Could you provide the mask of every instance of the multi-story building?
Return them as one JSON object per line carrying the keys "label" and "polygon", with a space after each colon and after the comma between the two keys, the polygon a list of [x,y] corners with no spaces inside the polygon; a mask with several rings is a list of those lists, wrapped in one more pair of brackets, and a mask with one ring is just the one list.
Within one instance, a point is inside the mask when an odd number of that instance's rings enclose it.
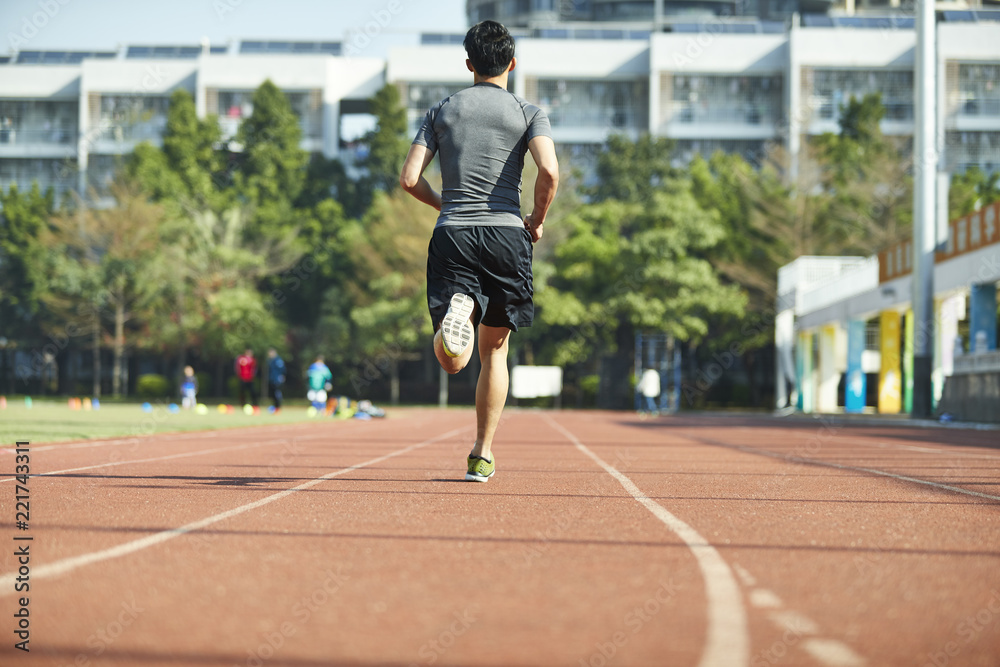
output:
{"label": "multi-story building", "polygon": [[170,96],[176,89],[185,89],[193,95],[199,115],[217,114],[225,139],[233,140],[240,121],[252,112],[252,92],[268,78],[286,93],[301,125],[303,148],[330,156],[338,155],[341,109],[361,106],[384,82],[384,60],[373,58],[341,58],[339,42],[287,42],[243,41],[231,46],[126,46],[118,52],[55,52],[21,51],[0,65],[0,183],[5,189],[13,181],[25,189],[35,180],[44,188],[51,186],[59,193],[105,187],[123,158],[143,141],[161,144]]}
{"label": "multi-story building", "polygon": [[[620,28],[553,28],[517,37],[518,66],[511,77],[510,89],[543,107],[551,117],[554,138],[569,163],[586,169],[591,157],[611,133],[650,134],[675,139],[679,161],[720,149],[758,160],[770,145],[782,145],[795,159],[807,137],[837,129],[838,109],[851,97],[879,91],[887,112],[882,131],[904,137],[913,133],[915,32],[913,17],[840,17],[808,15],[789,23],[719,19],[674,21],[666,32]],[[170,94],[179,87],[192,92],[200,115],[217,114],[225,137],[232,140],[241,120],[250,112],[251,92],[268,77],[287,94],[303,128],[303,148],[329,157],[351,155],[341,129],[344,116],[366,112],[366,99],[386,82],[399,86],[413,132],[430,105],[471,82],[460,35],[424,35],[419,46],[393,48],[386,59],[343,56],[338,43],[243,41],[224,46],[129,46],[114,52],[21,52],[0,60],[0,184],[37,182],[61,192],[106,183],[119,160],[142,141],[160,142]],[[941,12],[938,25],[939,143],[945,169],[955,173],[975,164],[989,173],[1000,169],[1000,12],[994,11]],[[549,5],[543,1],[528,5],[541,11]]]}

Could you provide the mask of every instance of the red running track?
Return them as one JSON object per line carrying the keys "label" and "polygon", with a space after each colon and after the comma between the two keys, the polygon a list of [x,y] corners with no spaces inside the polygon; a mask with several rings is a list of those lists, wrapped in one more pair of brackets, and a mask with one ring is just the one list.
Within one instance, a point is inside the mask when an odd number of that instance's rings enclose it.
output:
{"label": "red running track", "polygon": [[[625,413],[507,411],[496,442],[498,473],[488,484],[459,483],[474,431],[471,410],[401,410],[378,422],[324,422],[111,441],[31,447],[31,504],[30,531],[15,530],[13,451],[0,451],[0,536],[0,665],[291,665],[647,665],[762,666],[1000,665],[1000,432],[831,424],[746,417],[684,416],[644,421]],[[16,649],[15,536],[30,534],[30,654]]]}

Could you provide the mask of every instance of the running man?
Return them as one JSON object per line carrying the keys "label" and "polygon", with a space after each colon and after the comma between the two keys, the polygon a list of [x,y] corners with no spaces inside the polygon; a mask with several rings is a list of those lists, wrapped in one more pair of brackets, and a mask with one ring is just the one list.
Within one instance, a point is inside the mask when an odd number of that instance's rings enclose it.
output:
{"label": "running man", "polygon": [[[440,211],[428,250],[428,305],[435,328],[434,347],[439,364],[451,375],[460,372],[472,358],[474,331],[478,326],[481,368],[476,391],[477,437],[467,461],[466,481],[486,482],[496,471],[491,447],[508,391],[507,351],[510,332],[533,323],[532,244],[542,238],[544,219],[558,187],[558,166],[547,116],[542,110],[507,91],[508,75],[515,68],[514,41],[504,26],[494,21],[482,21],[471,28],[463,41],[475,84],[443,100],[429,110],[403,165],[399,184],[414,197]],[[522,220],[520,210],[520,188],[525,153],[530,152],[538,168],[532,212]],[[441,195],[434,191],[422,173],[438,153],[443,182]]]}

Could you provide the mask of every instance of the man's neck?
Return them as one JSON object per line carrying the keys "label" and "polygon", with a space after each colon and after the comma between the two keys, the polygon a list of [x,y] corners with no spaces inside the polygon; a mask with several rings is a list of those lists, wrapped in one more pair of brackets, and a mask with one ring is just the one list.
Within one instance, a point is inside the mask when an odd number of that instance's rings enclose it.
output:
{"label": "man's neck", "polygon": [[498,76],[489,78],[483,77],[476,73],[474,73],[474,84],[487,83],[495,85],[503,89],[507,89],[509,71],[506,71]]}

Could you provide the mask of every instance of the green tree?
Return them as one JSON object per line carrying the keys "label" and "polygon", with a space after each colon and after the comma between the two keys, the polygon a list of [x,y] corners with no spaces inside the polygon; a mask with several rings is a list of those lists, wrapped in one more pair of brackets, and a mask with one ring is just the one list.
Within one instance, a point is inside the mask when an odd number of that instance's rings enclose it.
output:
{"label": "green tree", "polygon": [[679,340],[697,341],[707,334],[709,317],[724,313],[741,315],[745,300],[738,287],[724,285],[705,254],[725,237],[717,212],[702,208],[694,196],[690,179],[680,178],[669,165],[669,155],[660,154],[670,143],[645,137],[632,147],[627,140],[616,137],[598,159],[598,172],[614,176],[615,190],[606,183],[598,187],[595,203],[583,206],[564,221],[570,232],[552,253],[553,272],[536,293],[541,321],[562,331],[550,352],[556,365],[586,361],[596,351],[600,357],[602,404],[622,408],[630,402],[628,378],[636,329],[668,334]]}
{"label": "green tree", "polygon": [[831,198],[825,221],[831,244],[839,248],[838,254],[871,254],[908,236],[912,222],[912,157],[910,149],[904,140],[882,135],[880,124],[886,112],[878,93],[872,93],[859,100],[853,97],[841,111],[839,134],[827,133],[817,138],[815,143],[825,172],[825,187]]}
{"label": "green tree", "polygon": [[360,225],[352,235],[350,248],[354,263],[351,288],[353,305],[351,318],[359,345],[358,354],[381,373],[389,374],[391,399],[394,404],[399,400],[398,361],[416,357],[416,352],[426,346],[432,331],[426,309],[425,282],[427,245],[436,221],[434,211],[398,189],[392,194],[376,193],[372,206]]}
{"label": "green tree", "polygon": [[300,145],[302,133],[298,120],[285,94],[267,79],[258,87],[252,98],[253,111],[240,125],[236,136],[242,152],[238,173],[238,184],[246,199],[257,211],[265,214],[266,222],[283,222],[275,216],[288,209],[297,198],[305,185],[306,169],[309,158],[308,154]]}
{"label": "green tree", "polygon": [[52,285],[45,298],[50,308],[63,315],[64,320],[90,321],[97,344],[104,322],[110,322],[114,364],[112,378],[112,394],[121,395],[122,365],[126,348],[126,327],[135,321],[147,319],[162,293],[164,276],[154,269],[156,257],[160,250],[164,211],[130,183],[117,183],[111,189],[116,205],[106,208],[80,208],[54,216],[51,220],[51,228],[41,235],[50,250],[47,265]]}
{"label": "green tree", "polygon": [[368,147],[368,154],[362,165],[368,169],[369,178],[376,189],[392,193],[398,186],[398,181],[403,162],[409,149],[410,139],[407,135],[407,113],[401,102],[399,90],[395,85],[385,84],[370,100],[371,112],[376,118],[376,128],[366,134],[363,140]]}
{"label": "green tree", "polygon": [[197,119],[193,97],[185,90],[179,89],[172,94],[168,110],[162,150],[147,142],[138,145],[125,163],[125,177],[139,185],[148,196],[170,208],[181,210],[208,208],[219,208],[226,205],[227,201],[220,199],[225,193],[220,184],[223,180],[223,157],[218,147],[221,140],[221,131],[214,114],[202,119]]}
{"label": "green tree", "polygon": [[1000,200],[1000,172],[985,173],[977,166],[972,166],[963,173],[952,175],[949,191],[949,219],[952,220],[958,217],[969,214],[983,207]]}
{"label": "green tree", "polygon": [[44,259],[47,251],[41,237],[54,211],[54,194],[52,190],[42,193],[36,181],[27,192],[20,192],[16,185],[11,185],[7,193],[0,192],[0,301],[0,320],[3,324],[2,335],[18,338],[37,334],[40,326],[39,312],[47,285]]}

